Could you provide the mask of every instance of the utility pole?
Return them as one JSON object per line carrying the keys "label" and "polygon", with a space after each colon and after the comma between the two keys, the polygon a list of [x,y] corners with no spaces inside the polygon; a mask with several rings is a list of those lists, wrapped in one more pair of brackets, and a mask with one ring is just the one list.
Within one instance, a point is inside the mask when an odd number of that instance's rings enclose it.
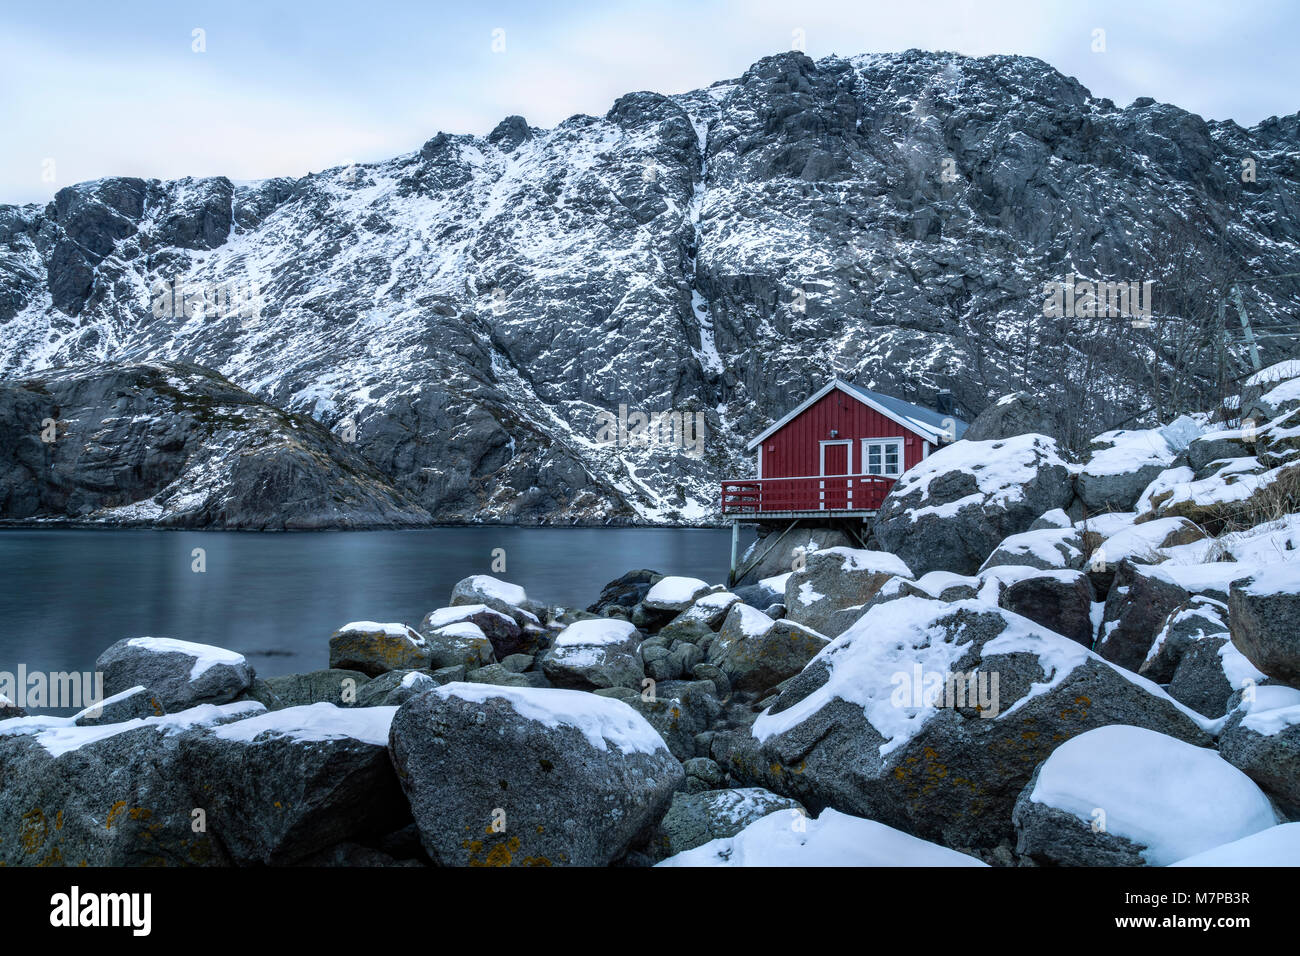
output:
{"label": "utility pole", "polygon": [[[1244,331],[1245,342],[1248,345],[1253,368],[1258,371],[1262,368],[1259,354],[1254,335],[1243,302],[1239,285],[1234,284],[1231,289],[1231,293],[1238,311],[1241,325]],[[1222,310],[1222,301],[1220,306]]]}

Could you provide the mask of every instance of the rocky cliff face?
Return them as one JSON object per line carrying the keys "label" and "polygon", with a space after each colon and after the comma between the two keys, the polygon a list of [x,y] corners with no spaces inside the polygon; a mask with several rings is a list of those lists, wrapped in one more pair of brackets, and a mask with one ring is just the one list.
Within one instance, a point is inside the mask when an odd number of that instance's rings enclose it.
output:
{"label": "rocky cliff face", "polygon": [[[1034,59],[910,53],[815,61],[795,52],[760,60],[740,78],[681,95],[627,94],[604,117],[574,116],[548,131],[511,116],[485,138],[439,133],[416,152],[385,162],[266,182],[103,180],[62,189],[48,206],[0,207],[0,373],[12,381],[77,361],[185,361],[212,368],[271,406],[314,419],[336,434],[355,425],[355,450],[390,483],[396,495],[440,520],[575,521],[698,521],[711,515],[716,479],[748,469],[742,442],[834,373],[921,402],[948,386],[969,414],[1016,388],[1062,404],[1066,352],[1043,359],[1048,331],[1067,349],[1075,336],[1043,318],[1043,284],[1072,274],[1139,282],[1156,246],[1174,230],[1188,236],[1189,262],[1229,261],[1242,273],[1300,270],[1300,132],[1295,115],[1244,129],[1143,99],[1122,110]],[[1094,417],[1118,419],[1146,404],[1142,369],[1110,365],[1085,374]],[[621,408],[702,421],[705,440],[636,444],[600,427]],[[1263,300],[1267,316],[1300,298],[1300,284],[1273,283]],[[1242,182],[1244,159],[1256,163],[1256,181]]]}

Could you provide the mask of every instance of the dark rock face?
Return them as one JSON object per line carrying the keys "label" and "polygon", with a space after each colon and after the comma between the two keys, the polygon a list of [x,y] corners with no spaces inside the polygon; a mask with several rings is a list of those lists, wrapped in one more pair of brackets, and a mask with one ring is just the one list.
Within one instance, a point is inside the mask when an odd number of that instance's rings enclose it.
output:
{"label": "dark rock face", "polygon": [[[1189,208],[1198,214],[1188,261],[1209,261],[1224,242],[1222,223],[1234,222],[1233,253],[1265,274],[1289,272],[1286,252],[1300,237],[1294,116],[1244,129],[1143,99],[1122,110],[1036,59],[998,56],[977,59],[918,51],[814,61],[796,51],[764,59],[734,79],[681,95],[627,94],[602,117],[576,116],[547,131],[510,116],[485,138],[439,133],[410,156],[238,186],[222,178],[170,182],[120,178],[68,187],[47,206],[0,207],[0,375],[15,381],[70,362],[194,356],[285,412],[312,417],[330,429],[353,420],[357,451],[410,501],[439,520],[494,518],[519,522],[690,520],[690,506],[710,507],[720,474],[746,474],[750,461],[741,444],[821,384],[826,370],[920,402],[947,386],[972,414],[1013,389],[1025,389],[1051,409],[1070,409],[1069,370],[1045,361],[1023,370],[1009,357],[1061,331],[1043,316],[1043,285],[1076,270],[1093,277],[1138,280],[1144,257]],[[706,436],[699,457],[621,443],[592,446],[601,412],[629,409],[701,412]],[[260,321],[152,314],[152,284],[175,280],[200,288],[219,282],[256,283],[265,302]],[[1128,412],[1146,405],[1137,366],[1109,367],[1076,394],[1126,396]],[[1259,157],[1261,177],[1251,185],[1232,174],[1243,156]],[[274,274],[251,274],[255,262],[276,262]]]}
{"label": "dark rock face", "polygon": [[[393,720],[389,745],[392,759],[430,857],[440,865],[606,865],[619,858],[658,821],[685,775],[681,766],[642,718],[621,702],[579,692],[453,684],[421,695],[402,705]],[[548,727],[548,714],[560,714],[573,707],[593,716],[581,729],[570,722]],[[603,749],[592,741],[599,734]]]}
{"label": "dark rock face", "polygon": [[1139,566],[1125,560],[1120,563],[1108,593],[1096,650],[1104,658],[1135,672],[1139,670],[1151,646],[1171,612],[1191,596],[1178,585],[1142,571]]}
{"label": "dark rock face", "polygon": [[1043,405],[1042,401],[1035,395],[1025,392],[1017,392],[1005,396],[991,404],[973,420],[962,438],[977,441],[1000,439],[1030,433],[1044,434],[1054,438],[1060,438],[1054,417]]}
{"label": "dark rock face", "polygon": [[106,364],[75,367],[18,383],[0,383],[0,435],[11,440],[0,442],[0,503],[7,518],[44,518],[196,528],[211,527],[268,530],[415,525],[427,523],[428,515],[350,447],[309,416],[290,415],[263,402],[209,369],[182,362]]}
{"label": "dark rock face", "polygon": [[1264,673],[1293,687],[1300,687],[1300,589],[1285,565],[1262,576],[1232,582],[1229,598],[1229,622],[1232,641],[1247,659]]}
{"label": "dark rock face", "polygon": [[1090,648],[1095,640],[1091,612],[1095,596],[1092,585],[1086,574],[1078,571],[1063,571],[1026,578],[1012,583],[999,596],[999,605]]}

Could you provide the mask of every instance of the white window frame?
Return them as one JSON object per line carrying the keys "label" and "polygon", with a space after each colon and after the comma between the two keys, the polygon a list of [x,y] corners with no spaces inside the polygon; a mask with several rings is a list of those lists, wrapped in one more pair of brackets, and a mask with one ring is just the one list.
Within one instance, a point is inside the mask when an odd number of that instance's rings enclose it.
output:
{"label": "white window frame", "polygon": [[[820,450],[819,477],[849,477],[853,475],[853,464],[852,460],[853,444],[852,439],[837,439],[835,440],[824,440],[820,442]],[[846,459],[847,472],[843,475],[828,476],[825,471],[825,450],[828,445],[847,445]]]}
{"label": "white window frame", "polygon": [[890,474],[883,471],[879,473],[879,477],[897,478],[906,470],[905,459],[905,445],[903,437],[886,437],[882,438],[866,438],[860,439],[860,475],[873,474],[867,471],[869,464],[869,445],[882,445],[881,458],[881,467],[884,468],[885,456],[884,446],[893,445],[897,447],[898,473]]}

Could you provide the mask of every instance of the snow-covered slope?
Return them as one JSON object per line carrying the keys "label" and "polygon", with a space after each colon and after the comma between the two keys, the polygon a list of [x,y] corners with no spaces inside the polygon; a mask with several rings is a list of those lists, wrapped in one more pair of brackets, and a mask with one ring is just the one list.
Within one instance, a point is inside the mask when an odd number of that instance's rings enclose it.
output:
{"label": "snow-covered slope", "polygon": [[[748,468],[741,443],[834,373],[921,402],[948,386],[971,413],[1014,385],[1062,397],[1062,362],[1030,361],[1044,350],[1043,283],[1079,275],[1137,281],[1149,247],[1182,221],[1207,251],[1228,248],[1235,264],[1254,273],[1300,270],[1297,118],[1271,119],[1248,131],[1143,99],[1121,110],[1035,59],[912,52],[814,61],[794,52],[761,60],[739,78],[685,94],[629,93],[601,117],[577,115],[546,131],[511,116],[485,138],[439,133],[415,152],[384,162],[268,181],[107,179],[62,189],[49,206],[0,207],[0,375],[14,379],[75,361],[180,359],[211,367],[264,400],[337,429],[355,423],[357,449],[436,519],[540,521],[702,520],[711,512],[716,478]],[[703,416],[702,444],[642,446],[601,442],[602,416],[621,409]],[[1089,378],[1086,392],[1109,411],[1142,406],[1140,369],[1116,368]],[[158,281],[194,294],[226,289],[235,305],[196,314],[158,296]],[[1272,302],[1295,301],[1300,286],[1271,285]],[[1258,182],[1240,182],[1241,157],[1258,161]]]}

